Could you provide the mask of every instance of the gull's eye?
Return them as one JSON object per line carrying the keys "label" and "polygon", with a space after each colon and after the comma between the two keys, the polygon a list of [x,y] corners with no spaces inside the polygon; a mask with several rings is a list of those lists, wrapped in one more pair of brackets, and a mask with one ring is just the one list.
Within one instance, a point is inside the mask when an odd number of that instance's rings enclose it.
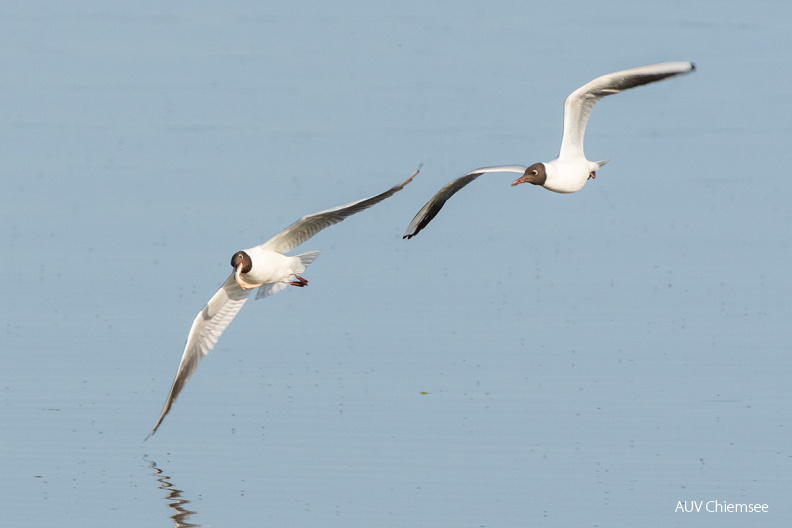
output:
{"label": "gull's eye", "polygon": [[534,175],[538,175],[538,172],[535,168],[533,171],[532,169],[532,174]]}

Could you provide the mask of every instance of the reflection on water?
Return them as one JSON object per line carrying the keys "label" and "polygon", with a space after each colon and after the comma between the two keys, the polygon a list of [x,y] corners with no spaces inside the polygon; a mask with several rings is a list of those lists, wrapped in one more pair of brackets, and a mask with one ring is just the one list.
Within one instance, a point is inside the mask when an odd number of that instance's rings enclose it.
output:
{"label": "reflection on water", "polygon": [[174,509],[174,514],[170,516],[174,523],[175,528],[199,527],[202,525],[189,523],[188,520],[190,516],[196,513],[183,507],[191,501],[182,498],[182,491],[174,487],[170,481],[170,477],[164,474],[154,461],[150,460],[144,455],[144,459],[148,462],[150,468],[154,470],[154,474],[160,483],[159,488],[167,491],[165,498],[169,502],[168,506]]}

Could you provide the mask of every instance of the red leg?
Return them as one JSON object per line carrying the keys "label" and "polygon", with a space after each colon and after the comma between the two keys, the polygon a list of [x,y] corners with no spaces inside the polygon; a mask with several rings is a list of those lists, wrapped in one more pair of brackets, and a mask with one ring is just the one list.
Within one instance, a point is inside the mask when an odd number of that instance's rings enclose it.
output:
{"label": "red leg", "polygon": [[294,273],[294,277],[298,280],[296,281],[288,281],[289,284],[295,286],[299,287],[303,287],[307,285],[308,284],[308,280]]}

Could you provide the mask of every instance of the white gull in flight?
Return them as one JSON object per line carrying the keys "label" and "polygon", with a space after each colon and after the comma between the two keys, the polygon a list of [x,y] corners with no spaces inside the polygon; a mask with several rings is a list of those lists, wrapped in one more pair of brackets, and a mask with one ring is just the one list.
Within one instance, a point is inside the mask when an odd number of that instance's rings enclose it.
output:
{"label": "white gull in flight", "polygon": [[275,294],[289,285],[304,287],[309,282],[300,275],[316,258],[321,251],[313,251],[293,256],[284,255],[322,230],[372,206],[386,199],[402,189],[419,173],[419,169],[403,182],[378,195],[309,215],[303,217],[263,244],[235,253],[230,262],[234,270],[222,286],[199,313],[193,321],[176,375],[166,401],[154,427],[147,438],[155,433],[186,383],[202,358],[210,352],[223,332],[247,300],[251,290],[258,288],[256,299],[263,298]]}
{"label": "white gull in flight", "polygon": [[530,183],[558,193],[572,193],[581,189],[589,179],[595,178],[597,170],[610,160],[593,162],[586,159],[583,147],[584,135],[590,112],[599,99],[625,90],[674,76],[695,71],[695,65],[690,62],[667,62],[624,70],[600,76],[572,92],[565,101],[562,143],[558,157],[550,162],[534,164],[528,167],[516,165],[485,167],[474,170],[463,176],[452,181],[435,194],[413,218],[402,237],[408,239],[418,234],[438,213],[448,199],[472,181],[485,173],[502,172],[522,174],[512,184]]}

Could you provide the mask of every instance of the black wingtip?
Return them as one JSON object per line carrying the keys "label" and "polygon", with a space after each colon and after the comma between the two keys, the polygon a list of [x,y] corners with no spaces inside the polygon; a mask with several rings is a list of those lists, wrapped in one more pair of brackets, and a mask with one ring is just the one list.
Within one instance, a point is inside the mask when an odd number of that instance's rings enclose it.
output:
{"label": "black wingtip", "polygon": [[697,69],[696,65],[691,61],[690,63],[691,67],[691,71],[696,71]]}
{"label": "black wingtip", "polygon": [[159,424],[157,424],[157,426],[151,430],[148,434],[144,439],[144,443],[146,441],[153,436],[156,432],[159,426]]}

